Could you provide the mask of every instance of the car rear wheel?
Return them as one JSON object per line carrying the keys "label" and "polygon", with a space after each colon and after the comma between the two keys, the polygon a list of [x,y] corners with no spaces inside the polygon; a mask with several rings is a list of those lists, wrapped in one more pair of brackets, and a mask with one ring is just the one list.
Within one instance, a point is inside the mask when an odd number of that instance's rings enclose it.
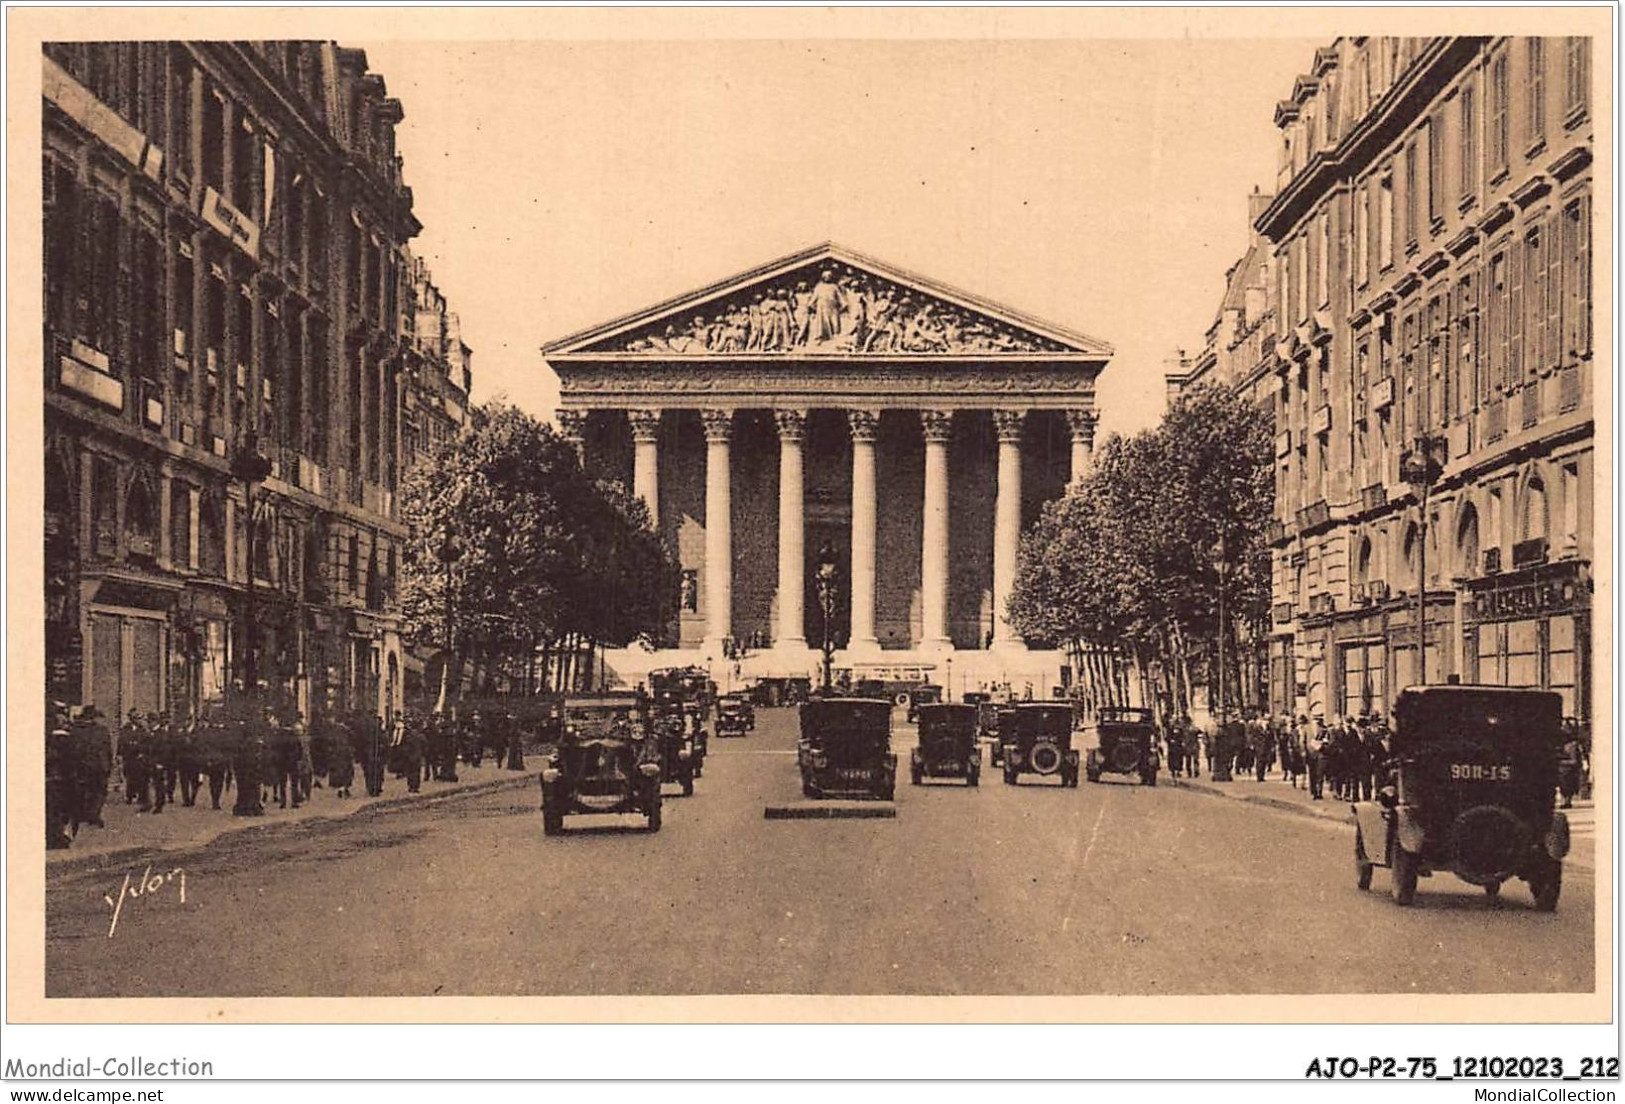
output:
{"label": "car rear wheel", "polygon": [[1145,786],[1155,787],[1157,784],[1157,771],[1146,771],[1142,776],[1142,781]]}
{"label": "car rear wheel", "polygon": [[662,803],[657,796],[647,815],[647,827],[650,832],[659,832],[662,825]]}
{"label": "car rear wheel", "polygon": [[543,819],[544,835],[551,836],[561,834],[563,827],[563,818],[562,814],[554,810],[543,808]]}
{"label": "car rear wheel", "polygon": [[1003,774],[1004,781],[1006,785],[1016,785],[1016,771],[1005,767]]}
{"label": "car rear wheel", "polygon": [[979,776],[980,772],[979,765],[973,764],[967,774],[967,785],[971,787],[979,787]]}
{"label": "car rear wheel", "polygon": [[1394,851],[1391,874],[1391,889],[1393,898],[1400,906],[1409,906],[1414,902],[1419,874],[1419,860],[1415,855],[1396,845]]}
{"label": "car rear wheel", "polygon": [[695,773],[691,771],[682,778],[682,791],[685,796],[692,796],[694,791],[694,783]]}
{"label": "car rear wheel", "polygon": [[1486,884],[1482,887],[1487,897],[1493,900],[1499,898],[1502,886],[1502,882],[1498,881],[1493,881]]}

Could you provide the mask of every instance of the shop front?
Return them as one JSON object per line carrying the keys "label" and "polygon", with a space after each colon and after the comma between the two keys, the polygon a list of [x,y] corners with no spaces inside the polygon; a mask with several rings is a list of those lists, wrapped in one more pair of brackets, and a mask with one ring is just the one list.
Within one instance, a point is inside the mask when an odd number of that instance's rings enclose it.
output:
{"label": "shop front", "polygon": [[1468,584],[1471,597],[1465,612],[1464,643],[1471,680],[1483,684],[1550,689],[1563,696],[1565,716],[1590,719],[1591,581],[1587,564],[1579,561],[1563,561],[1475,579]]}

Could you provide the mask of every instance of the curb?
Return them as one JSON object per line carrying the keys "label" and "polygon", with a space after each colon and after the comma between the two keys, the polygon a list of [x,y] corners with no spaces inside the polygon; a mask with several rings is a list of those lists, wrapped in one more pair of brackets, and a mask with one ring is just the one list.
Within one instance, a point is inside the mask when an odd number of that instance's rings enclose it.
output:
{"label": "curb", "polygon": [[1348,823],[1348,817],[1331,812],[1332,808],[1338,807],[1341,803],[1334,801],[1322,811],[1318,808],[1287,800],[1266,795],[1235,793],[1211,784],[1181,779],[1178,783],[1178,788],[1295,814],[1307,818],[1338,823]]}
{"label": "curb", "polygon": [[274,821],[254,820],[227,828],[205,841],[182,840],[171,843],[134,844],[112,850],[64,857],[45,864],[45,875],[76,873],[113,865],[121,865],[153,855],[184,855],[201,853],[225,838],[259,834],[267,837],[290,833],[303,827],[328,825],[378,811],[388,811],[410,806],[420,806],[527,784],[534,781],[537,773],[528,771],[508,777],[494,779],[442,791],[377,799],[365,804],[354,806],[343,812],[306,817],[298,820]]}

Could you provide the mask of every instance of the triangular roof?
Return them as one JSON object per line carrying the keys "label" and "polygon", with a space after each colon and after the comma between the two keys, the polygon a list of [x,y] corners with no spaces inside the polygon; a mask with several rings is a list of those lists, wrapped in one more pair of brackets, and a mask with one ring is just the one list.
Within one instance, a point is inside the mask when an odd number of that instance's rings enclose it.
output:
{"label": "triangular roof", "polygon": [[841,356],[990,357],[1105,360],[1113,354],[1112,346],[1099,339],[1049,323],[827,241],[550,343],[541,349],[546,358],[757,358]]}

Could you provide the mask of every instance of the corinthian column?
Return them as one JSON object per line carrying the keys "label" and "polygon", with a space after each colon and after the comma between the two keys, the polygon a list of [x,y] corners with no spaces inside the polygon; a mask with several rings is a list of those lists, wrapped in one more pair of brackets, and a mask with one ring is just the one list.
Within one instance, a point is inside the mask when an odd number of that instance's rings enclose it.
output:
{"label": "corinthian column", "polygon": [[720,660],[722,643],[731,633],[731,508],[730,449],[732,411],[709,409],[701,412],[707,444],[707,473],[705,511],[705,578],[707,622],[705,644]]}
{"label": "corinthian column", "polygon": [[561,409],[556,412],[556,419],[558,423],[560,436],[574,447],[579,461],[584,465],[584,435],[586,412],[581,410]]}
{"label": "corinthian column", "polygon": [[658,429],[660,425],[660,410],[629,410],[628,417],[634,443],[634,494],[643,500],[647,507],[653,527],[658,531],[659,519]]}
{"label": "corinthian column", "polygon": [[1087,476],[1091,468],[1097,417],[1093,410],[1073,409],[1066,412],[1071,442],[1071,467],[1069,484],[1075,486]]}
{"label": "corinthian column", "polygon": [[919,414],[924,437],[924,472],[923,527],[921,564],[922,634],[920,645],[924,650],[941,650],[951,647],[947,618],[948,596],[949,513],[948,450],[952,421],[951,411],[923,410]]}
{"label": "corinthian column", "polygon": [[863,410],[847,411],[852,442],[851,599],[851,634],[848,647],[852,649],[872,649],[878,647],[875,630],[876,536],[876,485],[875,442],[878,420],[878,412]]}
{"label": "corinthian column", "polygon": [[803,445],[805,426],[805,412],[801,410],[779,410],[774,413],[780,439],[779,488],[778,592],[779,612],[775,646],[783,648],[805,648],[804,623],[804,536]]}
{"label": "corinthian column", "polygon": [[1021,442],[1025,412],[1018,410],[995,410],[994,416],[998,442],[997,480],[993,558],[993,647],[1006,647],[1016,644],[1018,640],[1008,621],[1006,606],[1014,588],[1019,544],[1021,507]]}

